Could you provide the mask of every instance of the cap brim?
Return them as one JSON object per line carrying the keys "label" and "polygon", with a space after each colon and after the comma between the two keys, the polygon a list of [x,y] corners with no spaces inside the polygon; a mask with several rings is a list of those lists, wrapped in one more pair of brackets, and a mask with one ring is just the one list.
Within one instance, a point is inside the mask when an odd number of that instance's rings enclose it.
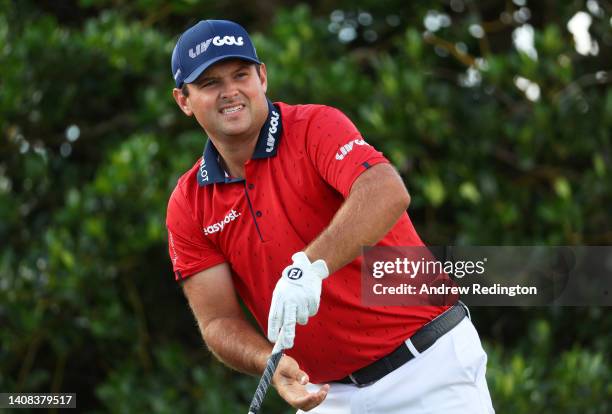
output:
{"label": "cap brim", "polygon": [[197,79],[203,72],[211,66],[221,61],[231,59],[239,59],[244,60],[258,64],[262,63],[258,60],[248,56],[236,54],[237,55],[226,55],[214,58],[204,63],[196,68],[189,76],[184,79],[183,83],[191,83]]}

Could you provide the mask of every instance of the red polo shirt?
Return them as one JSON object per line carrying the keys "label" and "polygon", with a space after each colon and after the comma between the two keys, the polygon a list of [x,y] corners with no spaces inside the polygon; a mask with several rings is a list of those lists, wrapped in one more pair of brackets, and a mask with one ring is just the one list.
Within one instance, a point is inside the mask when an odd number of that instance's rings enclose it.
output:
{"label": "red polo shirt", "polygon": [[[245,164],[245,179],[229,178],[219,164],[217,151],[209,140],[200,161],[181,177],[169,201],[167,216],[169,247],[176,279],[181,280],[222,262],[230,263],[235,288],[265,334],[267,330],[268,314],[273,290],[284,268],[291,263],[291,254],[302,250],[324,230],[349,193],[356,178],[373,165],[388,162],[381,153],[365,142],[356,128],[346,116],[336,109],[319,105],[303,105],[293,106],[282,103],[269,104],[269,116],[261,131],[252,159]],[[319,311],[305,326],[297,325],[294,347],[287,351],[309,375],[312,382],[319,383],[338,379],[388,354],[420,327],[443,311],[447,307],[364,307],[360,300],[360,272],[362,259],[359,258],[324,280]],[[414,246],[422,244],[408,216],[404,214],[378,245]]]}

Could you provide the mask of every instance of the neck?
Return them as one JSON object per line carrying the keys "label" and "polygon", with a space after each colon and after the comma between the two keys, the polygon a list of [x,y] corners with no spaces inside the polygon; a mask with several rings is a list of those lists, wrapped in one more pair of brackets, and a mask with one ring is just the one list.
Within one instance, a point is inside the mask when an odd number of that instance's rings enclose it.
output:
{"label": "neck", "polygon": [[265,100],[261,106],[260,110],[255,112],[252,121],[251,128],[242,134],[236,135],[213,135],[207,132],[208,135],[214,145],[220,156],[220,160],[226,171],[231,177],[238,178],[245,178],[245,163],[251,159],[254,153],[259,137],[261,130],[267,119],[269,110],[266,97]]}
{"label": "neck", "polygon": [[236,139],[235,137],[231,140],[216,140],[211,137],[212,140],[221,158],[222,164],[231,177],[245,178],[244,165],[250,158],[251,160],[259,135],[259,130],[257,133],[246,139]]}
{"label": "neck", "polygon": [[221,158],[222,164],[230,176],[237,178],[245,178],[245,172],[244,164],[251,159],[258,141],[260,132],[268,116],[268,109],[266,105],[265,111],[261,113],[253,123],[253,128],[241,135],[223,136],[215,136],[208,134],[219,154]]}

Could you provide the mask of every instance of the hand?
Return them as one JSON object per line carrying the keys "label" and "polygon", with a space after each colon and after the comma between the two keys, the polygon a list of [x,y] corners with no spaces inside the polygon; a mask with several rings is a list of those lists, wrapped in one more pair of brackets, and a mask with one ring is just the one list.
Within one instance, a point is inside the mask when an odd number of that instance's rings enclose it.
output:
{"label": "hand", "polygon": [[277,340],[282,325],[284,331],[281,340],[283,341],[282,348],[287,349],[293,347],[296,322],[305,325],[310,317],[317,313],[319,306],[322,282],[329,274],[327,266],[323,260],[317,260],[312,264],[304,252],[299,252],[292,256],[293,264],[284,269],[273,293],[268,322],[268,339],[273,342]]}
{"label": "hand", "polygon": [[287,355],[283,355],[272,380],[273,385],[284,400],[293,407],[307,412],[322,403],[326,397],[330,387],[328,384],[323,385],[317,392],[313,393],[308,392],[306,388],[308,381],[308,375],[300,369],[296,361]]}

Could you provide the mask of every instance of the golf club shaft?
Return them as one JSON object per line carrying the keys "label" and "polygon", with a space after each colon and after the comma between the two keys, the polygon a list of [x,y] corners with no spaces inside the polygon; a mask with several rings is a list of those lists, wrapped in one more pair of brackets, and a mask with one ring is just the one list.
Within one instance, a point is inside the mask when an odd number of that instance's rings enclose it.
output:
{"label": "golf club shaft", "polygon": [[276,352],[273,352],[268,359],[266,367],[257,387],[249,408],[249,414],[258,414],[274,374],[282,356],[282,348]]}
{"label": "golf club shaft", "polygon": [[282,345],[284,333],[283,327],[281,327],[280,333],[269,357],[268,358],[267,363],[252,400],[249,409],[249,414],[258,414],[268,389],[271,383],[272,378],[277,368],[283,354],[283,350]]}

